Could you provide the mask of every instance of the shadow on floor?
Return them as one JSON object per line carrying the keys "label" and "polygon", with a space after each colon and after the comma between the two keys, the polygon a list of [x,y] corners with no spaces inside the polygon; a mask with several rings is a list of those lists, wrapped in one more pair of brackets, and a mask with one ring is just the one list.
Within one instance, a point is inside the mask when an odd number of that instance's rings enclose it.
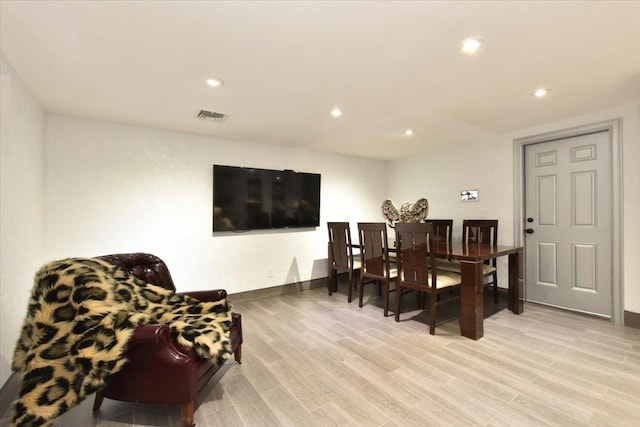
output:
{"label": "shadow on floor", "polygon": [[[428,296],[425,302],[425,309],[418,309],[418,299],[415,292],[411,291],[404,291],[402,297],[401,302],[400,315],[401,321],[408,320],[412,320],[429,325],[429,317]],[[498,303],[493,303],[493,292],[492,288],[485,286],[484,290],[483,313],[485,319],[503,310],[508,308],[508,293],[507,289],[498,288]],[[459,300],[455,300],[438,307],[436,324],[439,325],[459,319],[460,309]],[[370,282],[364,284],[364,290],[363,305],[373,305],[383,310],[383,298],[380,294],[380,286],[375,282]],[[344,295],[345,300],[347,297],[347,277],[344,273],[338,276],[338,289],[337,294]],[[394,290],[390,293],[389,308],[389,315],[394,317],[396,304],[396,294]],[[358,291],[356,286],[353,291],[353,299],[352,304],[358,304]],[[450,291],[459,295],[459,289]],[[396,285],[392,284],[392,289]]]}

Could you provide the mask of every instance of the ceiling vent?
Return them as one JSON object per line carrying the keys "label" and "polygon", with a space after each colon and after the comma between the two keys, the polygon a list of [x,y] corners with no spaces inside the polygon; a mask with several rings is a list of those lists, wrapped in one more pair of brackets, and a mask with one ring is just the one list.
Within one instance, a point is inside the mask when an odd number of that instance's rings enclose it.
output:
{"label": "ceiling vent", "polygon": [[205,120],[220,122],[224,121],[227,117],[225,114],[212,111],[204,110],[200,110],[198,114],[197,115],[198,118]]}

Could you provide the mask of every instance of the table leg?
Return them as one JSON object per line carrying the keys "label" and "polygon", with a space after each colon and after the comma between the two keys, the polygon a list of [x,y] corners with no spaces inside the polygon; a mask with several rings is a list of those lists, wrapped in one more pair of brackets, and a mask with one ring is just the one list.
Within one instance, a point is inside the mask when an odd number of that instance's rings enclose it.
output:
{"label": "table leg", "polygon": [[461,261],[461,282],[462,280],[461,290],[460,327],[462,336],[476,340],[482,338],[483,334],[483,297],[484,297],[482,276],[483,262],[477,262]]}
{"label": "table leg", "polygon": [[328,254],[327,263],[328,271],[327,282],[328,294],[331,295],[334,289],[334,271],[332,267],[332,259],[333,257],[331,244],[332,243],[328,242]]}
{"label": "table leg", "polygon": [[523,301],[519,283],[520,273],[520,256],[521,252],[517,252],[509,255],[509,299],[508,308],[515,314],[519,314],[523,313]]}

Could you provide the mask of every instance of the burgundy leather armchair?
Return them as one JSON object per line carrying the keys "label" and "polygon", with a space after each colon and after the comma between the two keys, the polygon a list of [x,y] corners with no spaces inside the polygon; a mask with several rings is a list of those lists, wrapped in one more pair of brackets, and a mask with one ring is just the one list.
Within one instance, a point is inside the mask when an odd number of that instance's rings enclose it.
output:
{"label": "burgundy leather armchair", "polygon": [[[129,361],[121,370],[113,376],[105,388],[96,393],[93,410],[98,411],[104,397],[117,400],[152,404],[181,405],[183,426],[193,426],[195,397],[220,367],[210,360],[201,358],[191,349],[184,348],[172,341],[169,328],[165,325],[154,324],[138,326],[131,338],[125,355]],[[108,255],[96,257],[119,267],[140,279],[152,284],[175,291],[176,289],[166,264],[159,258],[153,255],[144,253]],[[232,313],[230,340],[236,362],[241,363],[242,330],[240,314]],[[204,301],[215,301],[227,297],[225,290],[184,292],[180,293]]]}

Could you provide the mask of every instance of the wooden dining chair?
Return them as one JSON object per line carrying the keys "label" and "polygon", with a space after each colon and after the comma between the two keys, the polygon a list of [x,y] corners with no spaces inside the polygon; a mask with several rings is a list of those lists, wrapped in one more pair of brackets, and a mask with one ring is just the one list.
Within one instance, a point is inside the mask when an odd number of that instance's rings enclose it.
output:
{"label": "wooden dining chair", "polygon": [[397,283],[395,321],[399,323],[402,290],[406,289],[429,295],[430,334],[435,335],[437,307],[448,302],[459,299],[459,293],[447,292],[447,298],[442,298],[441,294],[461,285],[461,275],[453,272],[438,270],[436,266],[436,260],[434,251],[435,235],[433,223],[425,223],[400,223],[395,225],[396,237],[396,244],[398,255],[398,278]]}
{"label": "wooden dining chair", "polygon": [[[463,243],[470,244],[487,244],[497,246],[498,240],[498,220],[474,219],[465,219],[463,222]],[[491,277],[491,280],[484,284],[493,287],[494,302],[498,303],[498,290],[497,261],[494,257],[491,261],[486,261],[483,267],[483,277]]]}
{"label": "wooden dining chair", "polygon": [[[498,220],[474,220],[467,219],[463,221],[463,232],[462,241],[466,244],[484,244],[497,245],[497,240]],[[498,303],[498,290],[497,285],[498,281],[497,276],[496,260],[495,258],[490,261],[486,261],[483,267],[483,277],[489,277],[492,279],[484,284],[486,285],[493,286],[493,292],[494,302]],[[437,268],[441,270],[460,273],[460,265],[458,261],[440,260],[436,260]]]}
{"label": "wooden dining chair", "polygon": [[328,222],[329,243],[328,246],[328,270],[329,275],[328,282],[328,289],[329,295],[332,295],[333,291],[337,291],[338,273],[348,273],[348,302],[352,302],[352,288],[356,285],[361,273],[361,263],[360,254],[354,255],[351,237],[350,226],[348,222]]}
{"label": "wooden dining chair", "polygon": [[437,241],[452,243],[452,237],[453,219],[428,219],[424,222],[432,223],[434,228],[434,239]]}
{"label": "wooden dining chair", "polygon": [[396,263],[390,261],[387,234],[387,228],[386,223],[381,222],[379,223],[358,223],[359,240],[362,253],[362,269],[358,286],[359,296],[359,307],[363,307],[363,296],[365,279],[370,279],[371,282],[378,282],[382,287],[384,317],[388,316],[389,306],[390,284],[397,282],[397,270]]}
{"label": "wooden dining chair", "polygon": [[[425,221],[434,225],[434,241],[441,242],[445,242],[450,245],[452,242],[453,219],[429,219]],[[436,265],[438,269],[453,272],[460,273],[460,265],[458,261],[436,258]]]}

